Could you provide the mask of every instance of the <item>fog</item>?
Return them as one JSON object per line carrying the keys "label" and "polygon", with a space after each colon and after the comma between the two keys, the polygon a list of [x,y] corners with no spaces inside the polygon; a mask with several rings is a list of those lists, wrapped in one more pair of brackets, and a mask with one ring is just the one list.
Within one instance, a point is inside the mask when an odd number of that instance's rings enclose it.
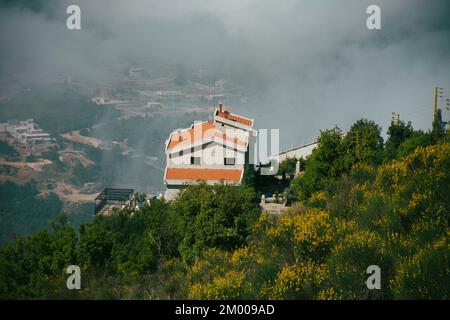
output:
{"label": "fog", "polygon": [[[15,82],[1,81],[3,93],[19,84],[42,83],[58,74],[93,82],[108,81],[122,72],[125,65],[135,63],[149,70],[162,70],[180,65],[190,70],[205,68],[217,79],[223,78],[239,87],[244,95],[242,102],[233,102],[232,109],[254,119],[257,128],[279,128],[282,148],[310,142],[319,134],[319,130],[335,126],[347,129],[356,120],[363,117],[374,120],[386,129],[392,112],[399,112],[401,120],[410,120],[415,128],[427,129],[431,125],[433,106],[433,91],[435,86],[450,88],[450,18],[450,2],[446,0],[421,1],[413,0],[294,1],[230,0],[217,1],[195,0],[152,0],[14,1],[2,0],[0,4],[0,72],[3,77],[14,75]],[[66,8],[70,3],[81,6],[81,30],[67,30],[66,25]],[[366,25],[366,9],[371,3],[381,6],[381,30],[367,30]]]}

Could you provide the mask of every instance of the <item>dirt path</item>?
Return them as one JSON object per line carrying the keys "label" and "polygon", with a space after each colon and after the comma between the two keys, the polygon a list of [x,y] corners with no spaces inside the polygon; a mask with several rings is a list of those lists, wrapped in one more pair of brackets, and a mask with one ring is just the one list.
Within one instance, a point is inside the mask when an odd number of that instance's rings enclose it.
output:
{"label": "dirt path", "polygon": [[35,171],[43,171],[43,167],[52,163],[52,161],[47,159],[43,159],[35,162],[11,162],[3,160],[0,160],[0,165],[7,165],[15,167],[20,168],[28,167],[33,169]]}
{"label": "dirt path", "polygon": [[79,202],[92,202],[94,201],[97,194],[95,193],[91,194],[87,194],[81,193],[81,190],[72,185],[66,183],[63,181],[59,180],[57,181],[56,182],[56,186],[54,190],[51,190],[56,193],[60,196],[60,197],[66,201]]}
{"label": "dirt path", "polygon": [[80,134],[79,130],[78,130],[63,134],[61,136],[69,140],[80,143],[85,144],[92,146],[96,148],[101,148],[103,144],[101,140],[93,137],[84,136]]}
{"label": "dirt path", "polygon": [[82,151],[70,149],[66,149],[59,152],[60,159],[62,158],[63,163],[64,162],[68,160],[66,159],[76,159],[85,167],[86,167],[95,163],[94,162],[88,158],[86,156]]}

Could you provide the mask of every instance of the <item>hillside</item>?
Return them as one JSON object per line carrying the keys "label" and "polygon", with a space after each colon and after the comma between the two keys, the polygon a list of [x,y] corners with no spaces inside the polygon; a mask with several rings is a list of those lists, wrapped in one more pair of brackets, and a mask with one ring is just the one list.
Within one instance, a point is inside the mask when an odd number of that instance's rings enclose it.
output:
{"label": "hillside", "polygon": [[0,132],[0,212],[1,216],[0,225],[1,232],[0,243],[11,242],[15,235],[26,236],[44,227],[62,213],[68,214],[69,221],[75,225],[83,220],[88,221],[93,217],[93,200],[103,188],[112,186],[131,187],[140,191],[156,194],[162,190],[165,158],[164,143],[173,128],[182,127],[198,119],[198,113],[185,111],[181,109],[176,113],[150,110],[143,115],[124,116],[125,112],[112,105],[96,105],[90,100],[91,91],[81,90],[74,84],[57,83],[22,91],[0,102],[0,122],[33,118],[40,127],[51,135],[56,141],[56,145],[42,154],[31,152],[28,147],[16,141],[6,132]]}
{"label": "hillside", "polygon": [[[288,192],[294,203],[291,209],[279,215],[270,215],[259,211],[255,195],[259,186],[250,178],[241,187],[203,184],[187,188],[177,200],[169,203],[152,198],[150,206],[145,205],[138,211],[119,210],[111,217],[98,217],[80,226],[78,235],[63,216],[49,227],[0,249],[0,298],[158,299],[450,299],[449,221],[450,213],[450,136],[438,114],[433,123],[433,130],[427,133],[417,131],[401,122],[390,126],[386,143],[380,136],[381,128],[371,121],[361,120],[354,124],[349,134],[343,137],[338,128],[322,131],[318,146],[307,160],[304,172],[292,182]],[[70,263],[81,266],[83,291],[67,291],[65,269]],[[368,290],[365,284],[367,277],[366,270],[369,265],[379,265],[382,273],[381,290]]]}

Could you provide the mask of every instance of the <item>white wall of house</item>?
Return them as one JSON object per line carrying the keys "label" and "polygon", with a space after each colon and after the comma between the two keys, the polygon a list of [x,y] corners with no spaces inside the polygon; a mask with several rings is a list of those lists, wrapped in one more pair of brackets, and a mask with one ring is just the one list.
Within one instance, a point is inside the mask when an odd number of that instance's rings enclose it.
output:
{"label": "white wall of house", "polygon": [[[230,148],[225,148],[220,143],[212,142],[207,145],[203,150],[202,147],[194,148],[194,152],[189,151],[191,149],[183,150],[183,154],[173,153],[171,157],[167,156],[167,167],[188,167],[192,166],[194,168],[198,167],[219,168],[234,168],[232,167],[241,168],[245,163],[245,150],[234,150]],[[235,158],[235,165],[224,165],[224,158]],[[191,157],[196,157],[200,158],[200,164],[191,165]]]}
{"label": "white wall of house", "polygon": [[311,144],[299,147],[284,151],[277,155],[271,156],[271,160],[272,159],[278,158],[278,161],[281,162],[287,159],[288,158],[302,158],[306,159],[312,152],[317,146],[317,143],[313,143]]}

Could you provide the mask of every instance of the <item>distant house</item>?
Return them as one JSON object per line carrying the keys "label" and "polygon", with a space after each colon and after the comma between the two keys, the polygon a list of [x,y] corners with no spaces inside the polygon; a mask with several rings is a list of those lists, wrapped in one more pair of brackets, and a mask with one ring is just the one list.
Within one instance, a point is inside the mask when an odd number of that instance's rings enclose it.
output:
{"label": "distant house", "polygon": [[294,158],[298,159],[302,158],[306,159],[318,145],[317,142],[316,142],[304,145],[285,150],[277,154],[270,157],[272,159],[276,159],[280,162],[290,158]]}
{"label": "distant house", "polygon": [[[283,151],[277,154],[275,154],[269,157],[270,160],[275,160],[279,162],[280,163],[290,158],[294,158],[299,159],[301,158],[305,159],[311,155],[314,149],[318,147],[318,142],[316,141],[311,143],[291,148]],[[346,131],[341,132],[341,137],[344,137],[346,135]]]}
{"label": "distant house", "polygon": [[248,161],[249,144],[254,142],[252,138],[256,136],[256,132],[253,128],[253,120],[230,112],[221,102],[214,112],[213,117],[206,121],[193,123],[189,128],[176,130],[171,133],[165,147],[167,162],[164,177],[164,181],[167,187],[165,199],[173,199],[184,186],[204,181],[209,184],[214,184],[222,181],[226,183],[240,184],[243,176],[244,166]]}
{"label": "distant house", "polygon": [[6,123],[0,125],[1,131],[5,131],[9,133],[16,141],[22,144],[29,146],[34,151],[39,153],[43,152],[47,150],[55,145],[55,140],[51,138],[50,134],[45,132],[35,123],[33,119],[28,119],[23,121],[19,121],[11,120]]}

